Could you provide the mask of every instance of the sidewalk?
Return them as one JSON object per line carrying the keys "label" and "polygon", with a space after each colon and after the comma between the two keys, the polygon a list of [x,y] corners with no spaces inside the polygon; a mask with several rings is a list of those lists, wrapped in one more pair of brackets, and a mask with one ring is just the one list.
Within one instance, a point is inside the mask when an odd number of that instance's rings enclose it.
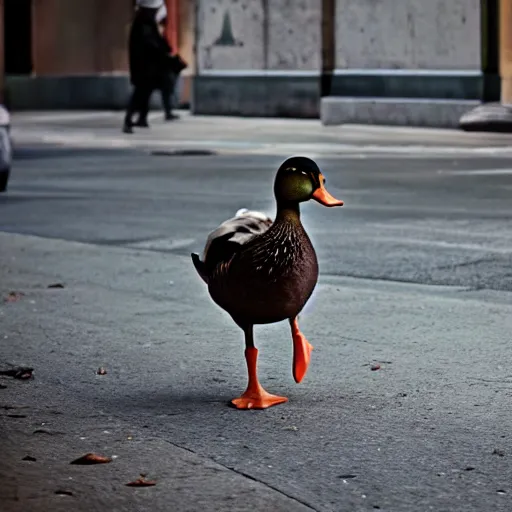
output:
{"label": "sidewalk", "polygon": [[[178,512],[287,511],[390,510],[397,511],[442,510],[506,510],[510,488],[510,373],[506,362],[512,318],[509,294],[444,287],[401,284],[326,276],[320,283],[315,308],[325,315],[306,315],[303,324],[315,339],[315,361],[306,386],[299,389],[286,381],[284,368],[289,369],[289,348],[276,329],[267,329],[263,346],[274,347],[262,360],[261,373],[280,377],[271,382],[274,390],[290,393],[291,400],[285,409],[242,413],[226,407],[228,397],[245,381],[239,335],[207,300],[202,284],[194,276],[188,257],[135,249],[107,247],[0,233],[3,264],[0,268],[1,293],[5,297],[10,290],[24,293],[18,300],[0,305],[1,327],[0,362],[34,366],[34,380],[0,379],[1,464],[0,473],[0,500],[3,512],[146,511]],[[111,463],[91,466],[70,465],[71,461],[89,452],[114,458]],[[125,486],[142,474],[157,483],[154,487],[136,488]],[[372,373],[367,362],[377,356],[383,369]],[[322,486],[300,486],[313,473]],[[107,369],[107,375],[96,374],[101,365]],[[47,288],[61,282],[65,288]],[[218,343],[232,347],[224,352]]]}
{"label": "sidewalk", "polygon": [[121,134],[122,112],[24,112],[13,114],[13,137],[16,144],[53,144],[77,147],[106,148],[132,148],[154,151],[206,151],[218,153],[277,154],[290,154],[299,152],[317,155],[340,155],[365,153],[403,155],[463,156],[482,155],[512,156],[512,134],[472,133],[455,130],[351,125],[337,126],[324,126],[317,120],[299,120],[287,119],[193,116],[181,111],[181,120],[164,124],[161,113],[150,113],[150,129],[138,129],[134,135]]}
{"label": "sidewalk", "polygon": [[[0,376],[0,507],[3,512],[82,512],[129,511],[196,512],[200,510],[222,512],[255,511],[298,512],[313,510],[295,499],[237,471],[177,445],[174,439],[157,433],[142,422],[134,422],[107,405],[109,394],[118,395],[126,378],[130,355],[139,353],[129,380],[143,381],[142,373],[148,369],[145,359],[152,336],[144,340],[145,325],[141,325],[139,342],[131,338],[128,317],[136,317],[145,311],[157,317],[163,313],[162,302],[136,291],[136,282],[118,281],[124,291],[98,288],[98,270],[112,285],[124,273],[141,263],[136,251],[102,248],[76,243],[0,233],[3,263],[0,267],[1,317],[0,371],[14,364],[34,366],[34,379],[18,380]],[[89,452],[111,457],[111,463],[90,466],[70,465],[71,461]],[[138,479],[141,473],[157,484],[153,487],[129,487],[125,484]],[[157,421],[165,425],[174,414],[163,402]],[[24,294],[18,302],[4,303],[9,291],[19,291]],[[162,265],[162,256],[144,255],[147,264]],[[168,386],[172,381],[172,364],[169,375],[155,378],[167,380],[161,391],[169,394]],[[169,275],[174,275],[182,264],[167,265]],[[65,283],[65,289],[47,288],[51,283]],[[170,326],[178,319],[170,312],[166,318]],[[107,375],[97,375],[98,366],[107,367]],[[110,274],[120,272],[112,284]],[[91,265],[84,268],[84,255]],[[153,414],[146,421],[155,422]]]}

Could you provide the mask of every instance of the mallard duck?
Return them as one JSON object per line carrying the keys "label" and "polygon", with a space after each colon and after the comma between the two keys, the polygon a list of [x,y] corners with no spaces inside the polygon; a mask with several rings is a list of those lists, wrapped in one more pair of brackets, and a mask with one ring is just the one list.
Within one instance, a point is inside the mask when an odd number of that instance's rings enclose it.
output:
{"label": "mallard duck", "polygon": [[307,157],[293,157],[286,160],[277,171],[274,184],[274,193],[277,205],[276,217],[273,221],[263,213],[242,209],[232,218],[224,222],[209,235],[201,259],[198,254],[192,253],[192,261],[199,275],[207,285],[212,300],[230,314],[235,323],[245,332],[245,355],[248,372],[248,387],[241,397],[231,400],[232,405],[240,409],[262,409],[285,402],[288,398],[268,393],[260,384],[257,375],[257,361],[258,351],[254,344],[253,325],[289,320],[293,344],[293,360],[292,371],[294,379],[297,383],[301,382],[308,369],[312,347],[300,330],[297,317],[309,299],[316,285],[318,277],[318,263],[314,248],[301,222],[299,204],[312,199],[327,207],[342,206],[344,202],[336,199],[325,190],[325,179],[316,163]]}

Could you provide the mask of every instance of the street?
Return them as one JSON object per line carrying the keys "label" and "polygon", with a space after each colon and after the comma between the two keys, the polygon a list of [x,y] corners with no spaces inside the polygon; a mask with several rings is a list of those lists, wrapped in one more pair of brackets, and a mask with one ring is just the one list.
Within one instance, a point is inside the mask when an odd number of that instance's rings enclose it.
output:
{"label": "street", "polygon": [[[15,300],[0,303],[0,371],[11,364],[34,367],[33,380],[0,379],[0,433],[6,466],[0,469],[0,499],[8,511],[146,510],[405,511],[510,511],[512,490],[512,227],[512,136],[346,126],[323,127],[314,121],[182,117],[178,122],[163,126],[159,114],[152,114],[153,128],[130,137],[120,133],[120,113],[30,115],[13,115],[15,160],[8,192],[0,196],[0,293],[21,292]],[[346,202],[343,208],[327,209],[314,202],[302,206],[302,219],[316,249],[320,265],[320,282],[300,318],[301,329],[315,348],[307,377],[297,386],[291,375],[291,339],[287,323],[256,327],[260,380],[268,391],[289,396],[289,402],[263,411],[237,411],[226,404],[246,387],[243,333],[211,300],[190,259],[190,252],[201,252],[208,233],[243,207],[274,214],[273,177],[282,160],[294,154],[313,156],[326,176],[328,191]],[[117,457],[109,464],[88,467],[70,466],[68,462],[88,452]],[[144,472],[158,483],[153,487],[136,489],[124,485]]]}

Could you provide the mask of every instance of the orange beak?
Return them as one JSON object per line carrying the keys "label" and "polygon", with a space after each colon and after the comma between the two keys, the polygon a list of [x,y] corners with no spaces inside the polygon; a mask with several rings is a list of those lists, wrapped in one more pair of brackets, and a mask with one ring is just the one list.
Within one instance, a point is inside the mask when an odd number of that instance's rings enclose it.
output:
{"label": "orange beak", "polygon": [[321,184],[319,188],[312,194],[312,198],[321,204],[328,207],[343,206],[344,202],[335,198],[325,189],[324,184],[324,179],[322,175],[320,175],[320,182]]}

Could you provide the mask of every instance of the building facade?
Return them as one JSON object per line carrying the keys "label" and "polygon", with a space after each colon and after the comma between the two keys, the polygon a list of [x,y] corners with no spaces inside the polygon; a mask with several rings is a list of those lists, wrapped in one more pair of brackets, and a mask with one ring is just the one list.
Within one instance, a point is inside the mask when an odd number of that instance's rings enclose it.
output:
{"label": "building facade", "polygon": [[[129,30],[134,11],[135,0],[0,0],[2,6],[4,34],[3,41],[3,92],[4,100],[12,109],[105,108],[124,108],[130,91],[127,46]],[[188,103],[191,76],[194,72],[193,29],[194,8],[188,0],[166,0],[170,21],[167,35],[171,45],[181,53],[190,66],[184,73],[180,90],[182,103]]]}
{"label": "building facade", "polygon": [[[321,118],[324,123],[355,122],[387,122],[451,126],[461,114],[484,101],[512,101],[512,0],[304,0],[166,0],[171,21],[167,35],[171,44],[190,64],[182,77],[179,88],[180,102],[197,114],[261,116],[285,116]],[[0,0],[3,32],[3,87],[4,99],[11,108],[124,108],[129,92],[127,46],[128,29],[133,15],[134,0]]]}

